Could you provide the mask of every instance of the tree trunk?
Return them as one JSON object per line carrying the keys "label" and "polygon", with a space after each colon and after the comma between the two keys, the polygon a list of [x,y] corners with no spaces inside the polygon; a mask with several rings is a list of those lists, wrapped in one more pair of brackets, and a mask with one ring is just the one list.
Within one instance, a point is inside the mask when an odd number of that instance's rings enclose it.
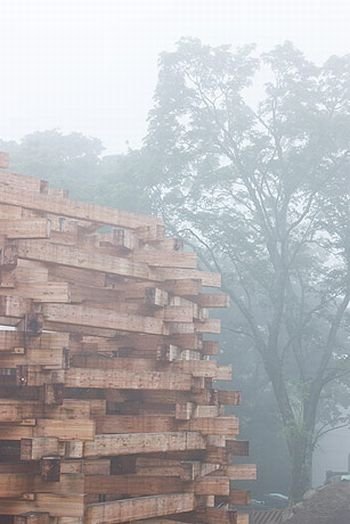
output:
{"label": "tree trunk", "polygon": [[303,429],[301,433],[298,434],[293,430],[288,438],[288,444],[291,461],[291,478],[289,494],[290,503],[294,503],[300,501],[307,490],[311,488],[312,484],[312,469],[313,451],[312,438],[311,434]]}

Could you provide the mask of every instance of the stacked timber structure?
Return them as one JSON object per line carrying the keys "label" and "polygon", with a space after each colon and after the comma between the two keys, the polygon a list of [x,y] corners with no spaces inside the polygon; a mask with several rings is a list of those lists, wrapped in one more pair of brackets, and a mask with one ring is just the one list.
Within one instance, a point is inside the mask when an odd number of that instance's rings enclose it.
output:
{"label": "stacked timber structure", "polygon": [[211,358],[217,351],[217,343],[206,339],[206,334],[219,333],[219,321],[208,317],[207,308],[226,307],[228,298],[223,294],[204,291],[221,286],[219,275],[198,271],[195,254],[183,251],[179,241],[165,237],[162,223],[157,219],[71,201],[64,192],[52,189],[43,181],[2,170],[0,174],[0,323],[3,327],[0,331],[0,522],[19,524],[107,524],[133,522],[153,524],[175,524],[181,522],[216,524],[247,522],[232,506],[247,503],[247,493],[231,487],[231,480],[254,478],[254,466],[234,464],[234,456],[247,455],[247,443],[238,439],[238,420],[224,413],[224,406],[239,404],[239,392],[214,389],[214,381],[230,379],[231,369],[219,365]]}

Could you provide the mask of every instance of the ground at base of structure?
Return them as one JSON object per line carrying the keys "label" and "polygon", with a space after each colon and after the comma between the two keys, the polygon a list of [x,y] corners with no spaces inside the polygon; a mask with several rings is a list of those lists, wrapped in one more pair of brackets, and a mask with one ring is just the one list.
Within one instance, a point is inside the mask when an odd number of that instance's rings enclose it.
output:
{"label": "ground at base of structure", "polygon": [[345,481],[323,486],[319,489],[308,492],[305,496],[303,501],[292,508],[286,518],[282,520],[283,524],[350,524],[350,482]]}

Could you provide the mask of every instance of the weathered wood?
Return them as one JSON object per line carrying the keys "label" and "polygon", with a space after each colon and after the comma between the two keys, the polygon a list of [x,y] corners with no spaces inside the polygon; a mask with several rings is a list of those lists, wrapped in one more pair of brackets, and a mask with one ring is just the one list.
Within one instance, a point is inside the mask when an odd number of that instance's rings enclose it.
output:
{"label": "weathered wood", "polygon": [[156,268],[155,273],[161,280],[170,281],[187,279],[194,280],[199,280],[203,286],[210,287],[220,287],[221,283],[221,278],[220,274],[216,273],[207,272],[190,269],[166,268]]}
{"label": "weathered wood", "polygon": [[202,287],[202,283],[200,279],[188,279],[184,278],[179,280],[166,280],[163,285],[163,288],[169,292],[177,296],[191,298],[197,297],[200,292]]}
{"label": "weathered wood", "polygon": [[0,152],[0,168],[3,169],[7,169],[9,166],[9,154],[5,152]]}
{"label": "weathered wood", "polygon": [[233,510],[229,511],[224,508],[207,508],[204,510],[198,510],[198,519],[201,523],[206,524],[237,524],[237,512]]}
{"label": "weathered wood", "polygon": [[63,449],[61,448],[59,443],[58,438],[54,437],[49,438],[45,437],[36,437],[34,438],[25,438],[21,439],[20,448],[20,456],[21,460],[31,461],[32,460],[39,460],[47,455],[58,455],[63,453]]}
{"label": "weathered wood", "polygon": [[204,292],[202,286],[219,287],[221,276],[196,270],[196,255],[182,251],[182,242],[164,237],[164,227],[159,220],[69,201],[65,191],[53,189],[36,178],[0,173],[0,322],[8,327],[0,332],[0,481],[1,514],[18,517],[20,524],[64,524],[108,524],[140,521],[151,524],[175,524],[181,522],[216,524],[237,522],[237,514],[215,506],[247,502],[247,496],[242,492],[230,490],[230,480],[254,478],[254,470],[248,465],[231,465],[232,456],[248,454],[248,444],[237,440],[238,419],[225,415],[224,405],[238,405],[240,398],[239,392],[216,391],[214,380],[231,380],[231,368],[205,358],[218,353],[218,342],[203,339],[206,333],[220,333],[220,320],[209,318],[208,308],[228,306],[227,295]]}
{"label": "weathered wood", "polygon": [[[78,202],[74,202],[66,199],[33,192],[27,192],[19,191],[10,187],[2,186],[0,193],[0,202],[11,205],[41,211],[46,211],[47,213],[70,217],[82,220],[132,229],[144,226],[146,224],[155,225],[160,224],[159,219],[148,216],[143,216],[104,207]],[[17,178],[16,184],[19,182]]]}
{"label": "weathered wood", "polygon": [[89,327],[104,328],[129,332],[135,332],[149,334],[166,334],[167,332],[162,320],[157,319],[150,317],[146,317],[117,313],[111,310],[101,310],[85,306],[61,304],[60,305],[52,304],[43,304],[42,311],[45,320],[58,324],[85,326]]}
{"label": "weathered wood", "polygon": [[[0,498],[17,498],[22,496],[22,495],[30,490],[30,476],[20,473],[0,473]],[[1,508],[1,502],[0,505]]]}
{"label": "weathered wood", "polygon": [[239,422],[237,418],[233,416],[228,417],[202,418],[193,419],[185,422],[179,422],[179,427],[184,430],[191,431],[197,431],[207,435],[209,434],[214,435],[227,435],[225,436],[233,435],[237,435],[239,430]]}
{"label": "weathered wood", "polygon": [[0,219],[0,235],[4,235],[10,239],[41,239],[48,238],[50,234],[50,223],[48,219],[18,220],[4,219]]}
{"label": "weathered wood", "polygon": [[256,480],[256,465],[252,464],[232,464],[225,467],[224,470],[225,475],[232,480]]}
{"label": "weathered wood", "polygon": [[50,518],[49,513],[48,513],[29,512],[24,514],[15,516],[14,519],[14,524],[49,524],[50,522]]}
{"label": "weathered wood", "polygon": [[237,506],[243,505],[244,506],[249,504],[250,502],[250,495],[248,491],[240,490],[231,488],[230,493],[228,496],[223,497],[219,497],[217,500],[218,503],[238,505]]}
{"label": "weathered wood", "polygon": [[43,481],[48,482],[60,482],[61,466],[61,459],[55,456],[53,457],[42,457],[40,463],[40,474]]}
{"label": "weathered wood", "polygon": [[[67,283],[59,282],[49,282],[42,284],[20,284],[11,292],[12,296],[16,296],[25,298],[29,298],[39,302],[67,303],[71,302],[71,296],[70,289]],[[9,294],[8,288],[0,288],[0,295],[3,296]]]}
{"label": "weathered wood", "polygon": [[192,384],[190,375],[183,374],[155,372],[135,373],[129,373],[128,371],[72,368],[66,371],[65,378],[65,383],[67,387],[111,388],[116,389],[145,389],[168,390],[179,390],[184,391],[191,389]]}
{"label": "weathered wood", "polygon": [[229,307],[230,303],[229,298],[227,294],[220,293],[216,293],[208,294],[202,293],[198,295],[198,303],[201,307],[208,308],[225,308]]}
{"label": "weathered wood", "polygon": [[203,438],[199,433],[193,432],[166,432],[162,433],[134,433],[118,435],[119,434],[107,435],[96,435],[94,441],[84,443],[84,457],[99,457],[117,455],[126,455],[138,453],[145,453],[197,449],[205,449],[206,444]]}
{"label": "weathered wood", "polygon": [[33,358],[33,365],[40,362],[34,362],[38,360],[40,354],[42,358],[40,365],[50,365],[50,363],[54,366],[56,362],[56,356],[59,360],[63,352],[64,348],[68,348],[70,342],[68,334],[58,333],[44,333],[39,336],[34,337],[26,336],[23,332],[15,331],[0,330],[0,355],[6,358],[6,354],[16,356],[26,355],[26,363],[30,365]]}
{"label": "weathered wood", "polygon": [[217,394],[219,403],[225,405],[239,405],[241,401],[241,395],[239,391],[232,391],[218,390]]}
{"label": "weathered wood", "polygon": [[133,254],[133,260],[146,263],[152,267],[179,268],[186,268],[195,269],[197,266],[197,256],[193,253],[184,253],[171,251],[151,250],[144,249],[142,250],[135,250]]}
{"label": "weathered wood", "polygon": [[0,316],[4,318],[4,324],[7,325],[5,317],[19,319],[23,318],[25,314],[29,311],[30,307],[30,302],[21,297],[11,296],[0,296]]}
{"label": "weathered wood", "polygon": [[87,494],[95,493],[108,494],[112,494],[124,496],[135,496],[154,495],[181,492],[184,488],[184,483],[179,478],[173,477],[163,478],[158,476],[150,477],[143,477],[139,475],[92,475],[87,477],[86,476],[84,489]]}
{"label": "weathered wood", "polygon": [[147,265],[139,262],[132,262],[126,259],[98,253],[94,252],[84,251],[76,247],[57,244],[51,244],[47,242],[39,240],[25,241],[27,240],[19,240],[14,244],[16,256],[22,259],[57,264],[73,268],[91,270],[123,276],[131,278],[138,278],[150,280],[160,280],[148,267]]}
{"label": "weathered wood", "polygon": [[109,415],[96,418],[96,433],[100,434],[119,433],[143,433],[166,432],[176,431],[176,424],[174,418],[165,416],[138,416]]}
{"label": "weathered wood", "polygon": [[69,495],[66,494],[62,495],[47,493],[37,493],[35,496],[35,500],[13,500],[5,499],[1,501],[1,509],[5,514],[12,515],[18,515],[25,512],[35,512],[39,507],[41,512],[48,512],[53,517],[82,517],[84,510],[84,499],[82,495],[73,494]]}
{"label": "weathered wood", "polygon": [[229,495],[230,491],[230,481],[228,477],[222,476],[206,476],[195,480],[194,485],[194,492],[198,495],[211,495],[220,496]]}
{"label": "weathered wood", "polygon": [[94,504],[87,507],[85,518],[85,524],[115,524],[132,521],[139,519],[143,519],[192,511],[195,506],[195,500],[193,494],[189,494],[175,493],[177,494],[161,495],[120,500],[101,504]]}
{"label": "weathered wood", "polygon": [[61,440],[72,440],[76,439],[89,441],[88,440],[93,441],[95,434],[95,421],[88,419],[73,419],[69,420],[69,423],[63,424],[61,420],[51,419],[38,419],[34,431],[34,435],[38,437],[55,437]]}
{"label": "weathered wood", "polygon": [[[7,187],[15,191],[15,188],[18,188],[17,192],[19,196],[23,191],[42,193],[47,192],[48,188],[48,184],[47,182],[36,177],[30,176],[25,176],[21,175],[8,171],[4,172],[0,172],[0,181],[1,191],[4,191]],[[8,168],[9,164],[9,156],[5,153],[1,153],[4,163],[5,164],[1,167]]]}

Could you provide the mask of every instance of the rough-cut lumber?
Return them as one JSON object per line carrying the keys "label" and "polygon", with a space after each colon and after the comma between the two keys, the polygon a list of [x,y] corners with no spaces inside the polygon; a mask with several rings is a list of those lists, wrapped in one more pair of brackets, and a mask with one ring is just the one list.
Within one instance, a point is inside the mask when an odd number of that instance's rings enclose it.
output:
{"label": "rough-cut lumber", "polygon": [[168,268],[156,268],[155,273],[160,279],[168,281],[187,279],[199,280],[203,286],[210,287],[220,287],[221,283],[221,279],[219,274],[215,273],[193,270],[186,269]]}
{"label": "rough-cut lumber", "polygon": [[28,512],[21,515],[15,516],[14,520],[14,524],[50,524],[50,517],[49,513]]}
{"label": "rough-cut lumber", "polygon": [[8,187],[1,187],[0,196],[0,202],[2,203],[34,210],[42,211],[53,214],[104,224],[132,229],[144,226],[146,224],[155,225],[160,223],[158,219],[147,216],[142,216],[118,210],[101,207],[96,205],[70,201],[64,198],[59,198],[43,194],[38,194],[34,192],[24,192]]}
{"label": "rough-cut lumber", "polygon": [[181,491],[184,487],[184,482],[175,477],[162,478],[161,476],[147,477],[143,477],[139,475],[91,475],[86,477],[84,489],[87,494],[93,493],[122,495],[127,496],[139,496],[172,493]]}
{"label": "rough-cut lumber", "polygon": [[7,499],[1,501],[1,511],[9,515],[19,515],[22,513],[36,511],[39,507],[41,512],[48,512],[53,517],[82,517],[84,510],[84,499],[82,495],[78,494],[65,495],[60,495],[48,493],[38,493],[31,497],[27,497],[27,500],[13,500]]}
{"label": "rough-cut lumber", "polygon": [[224,470],[225,474],[232,480],[256,480],[256,465],[252,464],[234,464],[225,467]]}
{"label": "rough-cut lumber", "polygon": [[130,373],[126,371],[74,368],[67,370],[65,376],[65,383],[67,387],[105,388],[120,389],[140,389],[179,390],[190,390],[192,384],[190,375],[171,373],[154,372],[134,373]]}
{"label": "rough-cut lumber", "polygon": [[239,423],[236,417],[231,416],[231,417],[200,418],[193,419],[187,422],[182,422],[181,425],[183,428],[189,431],[197,431],[204,434],[219,435],[226,435],[224,436],[234,435],[238,434],[239,428]]}
{"label": "rough-cut lumber", "polygon": [[228,295],[224,294],[217,293],[207,294],[202,293],[198,295],[198,303],[201,307],[210,308],[225,308],[229,307],[229,299]]}
{"label": "rough-cut lumber", "polygon": [[152,267],[179,268],[184,268],[197,269],[197,262],[196,257],[194,253],[184,253],[173,251],[147,250],[146,249],[142,250],[135,250],[132,259],[137,262],[142,262],[146,263]]}
{"label": "rough-cut lumber", "polygon": [[194,494],[189,494],[175,493],[175,494],[144,497],[109,502],[102,504],[94,504],[88,507],[86,512],[85,519],[86,524],[115,524],[132,521],[143,518],[143,519],[192,511],[195,506]]}
{"label": "rough-cut lumber", "polygon": [[20,240],[14,244],[14,254],[19,258],[26,260],[32,260],[62,265],[73,268],[91,270],[123,276],[131,278],[139,278],[149,280],[157,280],[147,265],[141,262],[132,262],[126,259],[103,254],[85,251],[75,247],[49,243],[39,240],[32,241]]}
{"label": "rough-cut lumber", "polygon": [[115,455],[126,455],[138,453],[146,453],[172,451],[192,450],[197,449],[205,449],[205,442],[203,438],[199,433],[193,432],[186,432],[143,433],[137,433],[105,435],[97,434],[93,442],[86,442],[84,446],[84,457],[99,457]]}
{"label": "rough-cut lumber", "polygon": [[41,239],[48,238],[50,234],[50,222],[46,219],[20,220],[10,220],[0,219],[0,235],[4,235],[10,239]]}
{"label": "rough-cut lumber", "polygon": [[100,434],[119,433],[143,433],[166,432],[176,431],[176,426],[174,418],[170,417],[157,415],[151,416],[137,416],[139,417],[124,415],[108,415],[101,417],[96,418],[96,433]]}
{"label": "rough-cut lumber", "polygon": [[93,440],[95,435],[95,424],[93,420],[87,419],[80,419],[76,420],[72,419],[63,424],[61,420],[43,419],[38,419],[34,432],[35,436],[44,437],[56,437],[61,440],[73,440],[77,439],[87,441]]}
{"label": "rough-cut lumber", "polygon": [[106,524],[133,522],[155,524],[195,523],[208,524],[236,523],[240,517],[227,505],[248,503],[247,494],[229,486],[237,479],[252,479],[255,475],[254,466],[234,464],[235,457],[248,454],[248,443],[237,440],[238,419],[225,415],[224,405],[239,405],[239,392],[215,390],[217,380],[231,380],[231,366],[221,366],[209,358],[219,352],[218,342],[205,336],[220,333],[220,320],[210,318],[208,309],[226,307],[229,299],[224,293],[208,292],[203,287],[220,287],[220,275],[199,271],[195,254],[183,251],[183,242],[166,238],[163,224],[157,219],[70,201],[65,190],[51,189],[45,181],[0,171],[0,322],[4,327],[0,333],[0,520],[10,524]]}
{"label": "rough-cut lumber", "polygon": [[54,304],[44,304],[42,307],[42,312],[44,319],[52,323],[101,328],[124,331],[125,332],[133,332],[149,334],[166,334],[167,331],[162,320],[151,317],[147,317],[117,313],[112,310],[101,310],[86,306],[62,304],[58,305]]}

